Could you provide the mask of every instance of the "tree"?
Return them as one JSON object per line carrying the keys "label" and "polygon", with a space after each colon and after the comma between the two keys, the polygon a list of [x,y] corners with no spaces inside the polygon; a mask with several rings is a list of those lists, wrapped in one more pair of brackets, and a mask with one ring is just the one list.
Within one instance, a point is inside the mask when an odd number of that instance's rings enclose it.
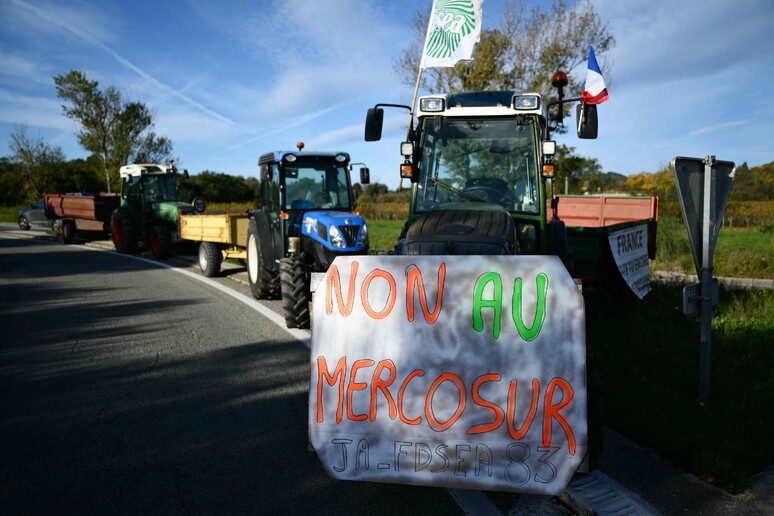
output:
{"label": "tree", "polygon": [[8,157],[0,157],[0,205],[7,206],[16,206],[33,201],[34,197],[30,196],[26,181],[21,170],[21,165]]}
{"label": "tree", "polygon": [[206,170],[181,181],[179,192],[180,198],[189,200],[196,196],[203,196],[209,202],[219,203],[242,202],[252,202],[255,198],[255,182],[249,182],[242,177],[230,175],[225,173],[219,173]]}
{"label": "tree", "polygon": [[29,136],[27,126],[17,124],[11,134],[11,141],[9,145],[14,161],[20,165],[20,169],[33,193],[35,198],[40,198],[48,188],[48,183],[52,175],[52,168],[65,162],[65,155],[59,146],[53,147],[46,143],[40,136],[36,137]]}
{"label": "tree", "polygon": [[556,165],[556,174],[554,178],[556,193],[564,193],[577,194],[589,192],[594,194],[598,183],[598,178],[602,177],[601,166],[595,158],[587,158],[574,154],[575,148],[563,145],[559,145],[553,161]]}
{"label": "tree", "polygon": [[[423,73],[421,84],[424,89],[436,92],[483,90],[509,90],[540,92],[546,99],[556,95],[549,79],[557,70],[570,71],[587,60],[589,47],[594,47],[596,56],[603,62],[605,53],[614,46],[615,42],[589,0],[573,5],[564,0],[555,0],[547,11],[539,5],[529,10],[525,0],[510,0],[505,4],[499,27],[482,31],[471,62],[445,68],[429,68]],[[423,48],[429,13],[416,12],[414,26],[414,40],[394,65],[403,82],[414,86]],[[569,76],[568,92],[580,92],[581,88],[576,78]]]}
{"label": "tree", "polygon": [[103,91],[99,89],[99,83],[88,79],[83,72],[73,70],[67,74],[54,77],[58,96],[69,103],[62,106],[65,116],[81,123],[81,128],[77,135],[80,144],[99,158],[105,179],[108,192],[112,191],[111,186],[113,180],[117,180],[119,167],[128,163],[134,158],[153,157],[155,162],[163,162],[171,150],[171,142],[166,138],[158,137],[152,132],[153,124],[153,117],[149,109],[141,102],[127,102],[116,88],[111,86]]}
{"label": "tree", "polygon": [[627,177],[624,185],[627,192],[657,196],[663,201],[678,201],[673,169],[671,163],[659,171],[654,173],[649,173],[645,172]]}

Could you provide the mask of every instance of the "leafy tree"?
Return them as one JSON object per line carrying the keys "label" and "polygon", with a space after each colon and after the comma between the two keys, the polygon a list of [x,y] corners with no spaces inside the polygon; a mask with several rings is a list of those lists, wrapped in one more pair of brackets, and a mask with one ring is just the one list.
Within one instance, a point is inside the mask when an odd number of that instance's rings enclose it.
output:
{"label": "leafy tree", "polygon": [[730,195],[731,199],[737,201],[766,200],[774,200],[774,163],[771,163],[750,169],[746,162],[738,166],[737,165]]}
{"label": "leafy tree", "polygon": [[204,171],[180,181],[179,193],[180,199],[189,200],[197,196],[203,196],[209,202],[223,203],[253,201],[255,197],[255,189],[244,178],[223,173],[218,173],[210,171]]}
{"label": "leafy tree", "polygon": [[141,138],[129,160],[133,163],[164,163],[170,160],[172,153],[172,143],[170,139],[164,136],[159,136],[153,131],[147,131]]}
{"label": "leafy tree", "polygon": [[556,174],[554,178],[554,187],[557,194],[562,193],[576,194],[587,193],[596,193],[597,187],[601,187],[602,181],[601,165],[596,159],[583,157],[575,154],[575,148],[562,145],[558,145],[553,161],[556,165]]}
{"label": "leafy tree", "polygon": [[9,206],[17,206],[22,204],[29,203],[37,199],[31,195],[21,168],[21,164],[13,161],[10,157],[2,157],[0,160],[0,205]]}
{"label": "leafy tree", "polygon": [[62,105],[65,116],[81,123],[81,128],[77,135],[80,144],[99,158],[107,189],[110,193],[112,184],[118,182],[118,168],[134,159],[143,160],[153,158],[153,162],[164,162],[171,152],[171,143],[166,137],[157,137],[153,131],[153,117],[149,109],[142,103],[126,101],[118,90],[113,85],[104,90],[99,90],[99,83],[88,79],[82,71],[73,70],[66,74],[54,77],[58,96],[69,104]]}
{"label": "leafy tree", "polygon": [[46,143],[40,136],[34,138],[28,134],[28,128],[23,125],[16,125],[11,135],[10,149],[13,153],[13,160],[19,164],[22,173],[35,198],[40,198],[49,187],[49,182],[53,173],[53,168],[65,162],[64,153],[60,147],[53,147]]}
{"label": "leafy tree", "polygon": [[663,201],[678,201],[677,192],[674,177],[673,167],[669,164],[660,171],[653,173],[644,172],[630,176],[626,179],[624,186],[628,192],[648,195],[653,196],[657,196]]}
{"label": "leafy tree", "polygon": [[[599,60],[604,62],[604,56],[616,43],[589,0],[576,4],[562,0],[555,0],[548,10],[541,6],[528,9],[526,0],[510,0],[505,4],[499,27],[482,31],[471,62],[458,64],[454,67],[426,69],[422,75],[421,84],[424,89],[436,92],[483,90],[500,90],[537,91],[547,99],[555,95],[549,79],[557,70],[570,71],[587,60],[589,47],[593,47]],[[428,24],[429,12],[417,11],[414,22],[414,39],[395,64],[395,69],[404,83],[411,85],[415,84]],[[570,76],[567,92],[579,92],[583,89],[576,79]]]}

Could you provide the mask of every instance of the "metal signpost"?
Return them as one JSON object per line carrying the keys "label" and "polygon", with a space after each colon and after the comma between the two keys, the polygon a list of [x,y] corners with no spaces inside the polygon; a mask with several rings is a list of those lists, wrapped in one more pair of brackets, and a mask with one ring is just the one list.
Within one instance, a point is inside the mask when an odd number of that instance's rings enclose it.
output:
{"label": "metal signpost", "polygon": [[717,302],[717,282],[713,278],[713,255],[735,172],[735,163],[726,161],[717,161],[714,156],[708,156],[704,159],[676,157],[672,163],[683,215],[691,246],[699,283],[685,287],[683,291],[683,303],[685,315],[694,315],[698,309],[700,316],[699,400],[704,403],[708,402],[710,397],[711,327],[712,309]]}

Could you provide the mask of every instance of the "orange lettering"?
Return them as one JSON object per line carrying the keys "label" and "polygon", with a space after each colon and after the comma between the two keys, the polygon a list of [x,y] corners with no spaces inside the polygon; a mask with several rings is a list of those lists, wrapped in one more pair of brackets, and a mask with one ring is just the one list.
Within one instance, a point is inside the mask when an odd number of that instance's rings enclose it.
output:
{"label": "orange lettering", "polygon": [[353,260],[351,263],[351,270],[349,284],[349,290],[346,303],[342,302],[343,296],[341,290],[341,282],[338,267],[333,265],[329,268],[328,277],[328,282],[326,292],[326,312],[329,316],[333,312],[332,296],[334,291],[336,295],[338,308],[341,314],[345,317],[349,316],[352,310],[354,303],[355,288],[356,276],[359,265],[359,261]]}
{"label": "orange lettering", "polygon": [[532,385],[532,399],[529,411],[522,426],[517,430],[514,423],[515,411],[515,402],[518,380],[511,380],[509,388],[507,411],[507,421],[509,433],[514,440],[520,440],[527,434],[534,419],[537,407],[539,392],[539,381],[533,378]]}
{"label": "orange lettering", "polygon": [[406,388],[412,379],[418,376],[424,376],[424,371],[416,369],[410,373],[403,382],[398,394],[398,414],[401,421],[406,424],[413,425],[419,425],[421,422],[421,416],[414,419],[408,419],[405,415],[403,409],[403,400]]}
{"label": "orange lettering", "polygon": [[[443,373],[432,384],[426,396],[425,403],[425,414],[429,424],[434,431],[444,431],[455,423],[459,418],[463,412],[466,404],[465,397],[465,388],[461,378],[457,375],[453,373]],[[458,393],[458,406],[456,412],[444,423],[440,423],[435,417],[432,411],[432,399],[437,388],[445,381],[451,381],[457,387]]]}
{"label": "orange lettering", "polygon": [[[573,400],[574,392],[570,384],[564,378],[554,378],[551,381],[546,392],[544,403],[545,407],[543,430],[543,446],[548,448],[551,444],[552,431],[551,419],[556,419],[563,429],[567,437],[569,453],[575,455],[576,444],[573,431],[560,411],[566,407]],[[562,400],[556,405],[553,404],[553,399],[554,391],[558,386],[563,392]]]}
{"label": "orange lettering", "polygon": [[[371,397],[369,415],[370,420],[375,421],[377,413],[376,406],[377,405],[376,398],[377,390],[381,391],[387,400],[389,408],[390,419],[395,419],[396,415],[396,405],[388,389],[389,386],[393,384],[397,375],[395,364],[390,360],[383,360],[378,363],[374,373],[371,388]],[[381,375],[383,370],[387,370],[389,374],[388,378],[382,380]]]}
{"label": "orange lettering", "polygon": [[466,433],[469,435],[488,432],[496,429],[502,424],[504,417],[504,412],[500,407],[489,401],[482,398],[479,392],[482,383],[494,381],[499,382],[501,379],[501,374],[490,373],[477,377],[473,384],[472,391],[473,401],[478,405],[491,410],[494,414],[494,420],[489,424],[478,425],[470,428]]}
{"label": "orange lettering", "polygon": [[435,308],[433,312],[429,311],[427,302],[426,291],[420,270],[415,264],[408,267],[407,274],[407,286],[406,293],[407,311],[408,321],[414,321],[414,290],[418,290],[420,305],[427,323],[432,324],[437,320],[441,310],[446,268],[445,263],[441,263],[438,273],[438,288]]}
{"label": "orange lettering", "polygon": [[351,369],[350,378],[347,388],[347,415],[350,420],[355,421],[362,421],[367,419],[367,414],[354,414],[353,410],[352,395],[354,391],[365,390],[367,387],[367,383],[363,382],[356,382],[356,375],[358,370],[364,367],[369,367],[373,365],[374,361],[370,359],[356,360]]}
{"label": "orange lettering", "polygon": [[324,356],[318,356],[317,361],[318,370],[317,391],[317,423],[322,423],[324,418],[322,397],[323,379],[332,387],[338,380],[339,386],[339,400],[336,415],[336,421],[339,425],[342,421],[343,411],[344,385],[344,380],[346,369],[346,357],[341,357],[337,364],[333,375],[329,374],[327,367],[327,362]]}
{"label": "orange lettering", "polygon": [[[387,272],[379,269],[375,269],[366,277],[361,288],[361,295],[363,307],[367,314],[374,319],[383,319],[389,314],[394,306],[396,298],[396,284],[394,278]],[[390,290],[388,300],[384,309],[380,312],[375,312],[370,306],[367,294],[372,280],[379,277],[383,278],[389,282]]]}

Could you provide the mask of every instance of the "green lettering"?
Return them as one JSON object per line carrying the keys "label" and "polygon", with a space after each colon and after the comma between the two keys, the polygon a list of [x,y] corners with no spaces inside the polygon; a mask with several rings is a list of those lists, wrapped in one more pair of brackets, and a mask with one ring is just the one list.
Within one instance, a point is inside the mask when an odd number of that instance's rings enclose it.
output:
{"label": "green lettering", "polygon": [[[486,273],[478,278],[475,289],[473,308],[473,329],[481,333],[484,329],[484,326],[481,313],[484,308],[492,308],[495,312],[492,332],[494,339],[498,339],[500,332],[502,304],[502,281],[500,275],[496,273]],[[483,299],[483,292],[489,283],[492,283],[494,287],[494,299]]]}
{"label": "green lettering", "polygon": [[513,319],[519,334],[525,341],[532,341],[539,335],[546,316],[545,307],[548,284],[548,277],[543,273],[539,273],[536,278],[537,300],[535,314],[531,326],[527,327],[524,323],[522,315],[522,308],[521,304],[522,296],[522,279],[517,277],[514,281],[514,289],[512,301],[512,313]]}

